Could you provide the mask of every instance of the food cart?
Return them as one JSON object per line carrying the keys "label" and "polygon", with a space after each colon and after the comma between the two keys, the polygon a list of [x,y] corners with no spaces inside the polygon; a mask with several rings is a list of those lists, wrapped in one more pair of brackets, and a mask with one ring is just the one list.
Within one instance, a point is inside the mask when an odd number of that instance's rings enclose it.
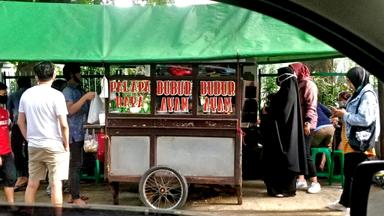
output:
{"label": "food cart", "polygon": [[[140,182],[140,194],[146,205],[163,208],[181,207],[187,196],[187,184],[192,183],[217,184],[226,184],[235,186],[239,205],[241,201],[241,154],[240,115],[242,88],[240,77],[242,66],[239,62],[235,63],[200,63],[196,61],[213,61],[232,58],[251,58],[256,57],[259,64],[265,63],[324,58],[342,55],[315,38],[270,17],[248,10],[225,4],[197,5],[184,8],[172,7],[139,6],[124,8],[96,5],[51,4],[2,1],[0,5],[0,20],[4,21],[0,27],[0,61],[41,61],[48,60],[57,63],[76,62],[106,66],[105,73],[109,81],[109,95],[106,102],[106,116],[105,129],[107,137],[105,176],[113,185],[114,203],[118,203],[119,182]],[[168,205],[155,205],[152,201],[160,196],[171,200]],[[154,181],[159,178],[165,183],[169,175],[173,177],[169,184],[180,185],[174,188]],[[195,62],[182,64],[183,61]],[[149,187],[154,182],[156,187]]]}
{"label": "food cart", "polygon": [[106,177],[113,187],[114,204],[118,204],[119,182],[139,182],[139,192],[141,200],[148,206],[153,208],[170,209],[180,207],[185,203],[188,192],[188,183],[233,185],[236,192],[238,204],[242,204],[241,182],[241,135],[239,131],[242,88],[240,82],[241,64],[237,63],[204,64],[196,63],[188,64],[112,65],[109,69],[109,97],[107,102],[106,123],[105,127],[108,140],[106,151],[107,158],[106,165]]}

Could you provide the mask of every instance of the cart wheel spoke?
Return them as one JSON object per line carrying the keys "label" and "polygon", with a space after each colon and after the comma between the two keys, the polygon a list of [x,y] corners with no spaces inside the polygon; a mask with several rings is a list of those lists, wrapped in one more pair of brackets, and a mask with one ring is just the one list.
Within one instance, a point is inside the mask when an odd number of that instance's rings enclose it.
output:
{"label": "cart wheel spoke", "polygon": [[170,176],[166,177],[165,185],[166,183],[166,185],[170,185],[172,181],[175,181],[175,178]]}
{"label": "cart wheel spoke", "polygon": [[169,188],[169,190],[177,190],[181,191],[181,189],[180,185],[174,184],[175,185],[171,185]]}
{"label": "cart wheel spoke", "polygon": [[153,205],[159,208],[161,207],[161,196],[158,196],[156,200],[153,201]]}
{"label": "cart wheel spoke", "polygon": [[161,166],[157,167],[154,167],[148,170],[142,177],[140,181],[139,187],[139,191],[140,197],[144,204],[149,207],[156,209],[171,209],[178,208],[184,205],[186,201],[188,192],[188,186],[184,177],[174,170],[168,167]]}
{"label": "cart wheel spoke", "polygon": [[173,199],[173,203],[174,202],[178,200],[180,196],[179,195],[181,194],[175,195],[177,194],[169,194],[169,197]]}
{"label": "cart wheel spoke", "polygon": [[157,178],[153,178],[155,177],[151,178],[148,180],[148,184],[147,185],[151,187],[158,188],[160,184],[158,182]]}

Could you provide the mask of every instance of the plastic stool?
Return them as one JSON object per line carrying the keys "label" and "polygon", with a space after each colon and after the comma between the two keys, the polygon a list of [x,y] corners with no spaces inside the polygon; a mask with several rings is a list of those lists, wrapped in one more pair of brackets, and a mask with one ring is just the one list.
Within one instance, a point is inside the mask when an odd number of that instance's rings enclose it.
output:
{"label": "plastic stool", "polygon": [[95,183],[99,183],[100,181],[101,176],[100,173],[100,161],[97,159],[95,160],[94,175],[92,176],[84,174],[81,175],[81,179],[88,179],[95,180]]}
{"label": "plastic stool", "polygon": [[[330,184],[335,181],[339,182],[343,185],[341,186],[344,187],[344,154],[342,150],[334,150],[332,154],[332,162],[331,171]],[[334,175],[335,163],[335,158],[338,158],[340,163],[340,174],[336,175]]]}
{"label": "plastic stool", "polygon": [[331,185],[331,170],[332,165],[331,150],[327,147],[313,147],[315,148],[311,148],[311,153],[312,159],[315,163],[316,159],[316,155],[320,153],[324,153],[326,157],[326,163],[327,165],[325,171],[317,171],[317,176],[320,177],[327,177],[328,179],[328,184]]}

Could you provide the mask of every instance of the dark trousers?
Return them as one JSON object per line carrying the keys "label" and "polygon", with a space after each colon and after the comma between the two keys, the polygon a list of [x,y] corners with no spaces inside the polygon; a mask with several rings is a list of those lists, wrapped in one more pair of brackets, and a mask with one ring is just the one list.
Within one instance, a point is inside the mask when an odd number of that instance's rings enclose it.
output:
{"label": "dark trousers", "polygon": [[308,177],[316,177],[317,175],[317,173],[314,161],[312,160],[311,151],[310,140],[311,142],[311,136],[306,136],[305,134],[305,146],[306,158],[308,170]]}
{"label": "dark trousers", "polygon": [[8,154],[0,156],[2,160],[2,166],[0,166],[0,175],[3,176],[3,180],[2,185],[5,187],[14,187],[16,182],[16,171],[14,161],[14,155],[13,157],[12,153],[8,153]]}
{"label": "dark trousers", "polygon": [[17,176],[20,177],[24,176],[27,177],[28,175],[28,149],[27,142],[24,138],[18,126],[19,125],[14,124],[12,127],[11,132],[11,142],[12,150],[14,154],[15,166],[16,166]]}
{"label": "dark trousers", "polygon": [[70,144],[70,159],[69,176],[70,192],[73,200],[81,198],[80,197],[80,178],[83,161],[83,149],[84,141],[80,141],[82,142],[74,142]]}
{"label": "dark trousers", "polygon": [[339,203],[346,207],[350,207],[350,198],[351,186],[353,179],[353,175],[356,168],[361,162],[368,160],[367,156],[363,153],[358,153],[353,152],[355,153],[349,153],[345,154],[344,167],[344,176],[345,182],[343,190]]}

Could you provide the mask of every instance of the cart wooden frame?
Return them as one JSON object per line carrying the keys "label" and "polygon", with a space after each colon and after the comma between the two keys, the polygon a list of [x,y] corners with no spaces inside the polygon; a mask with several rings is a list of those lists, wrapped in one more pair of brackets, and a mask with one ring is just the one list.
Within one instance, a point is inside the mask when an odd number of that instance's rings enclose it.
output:
{"label": "cart wooden frame", "polygon": [[[106,67],[109,83],[109,97],[106,103],[106,133],[108,138],[106,152],[105,176],[112,185],[114,204],[119,204],[119,182],[139,182],[145,172],[154,166],[167,166],[186,178],[187,183],[233,185],[237,196],[238,204],[242,203],[241,145],[242,139],[240,131],[240,116],[242,93],[241,72],[243,63],[190,63],[182,64],[178,63],[175,67],[187,65],[192,73],[185,76],[158,75],[158,67],[165,64],[151,64],[146,66],[150,71],[149,76],[129,76],[110,71],[112,67]],[[146,114],[124,113],[111,112],[112,101],[111,96],[116,98],[121,89],[131,89],[133,82],[144,81],[150,81],[150,111]],[[214,113],[208,114],[198,110],[201,97],[202,82],[213,82],[232,83],[234,88],[230,113],[225,109],[222,114],[218,110]],[[189,108],[187,114],[168,111],[164,113],[159,112],[159,102],[164,95],[159,95],[159,86],[161,81],[180,82],[192,82],[191,93],[188,104]],[[232,74],[223,75],[213,70],[214,75],[205,73],[201,75],[201,67],[220,67],[225,65],[227,67],[231,66],[236,72]],[[120,66],[135,68],[139,65]],[[214,97],[220,97],[220,91]]]}

